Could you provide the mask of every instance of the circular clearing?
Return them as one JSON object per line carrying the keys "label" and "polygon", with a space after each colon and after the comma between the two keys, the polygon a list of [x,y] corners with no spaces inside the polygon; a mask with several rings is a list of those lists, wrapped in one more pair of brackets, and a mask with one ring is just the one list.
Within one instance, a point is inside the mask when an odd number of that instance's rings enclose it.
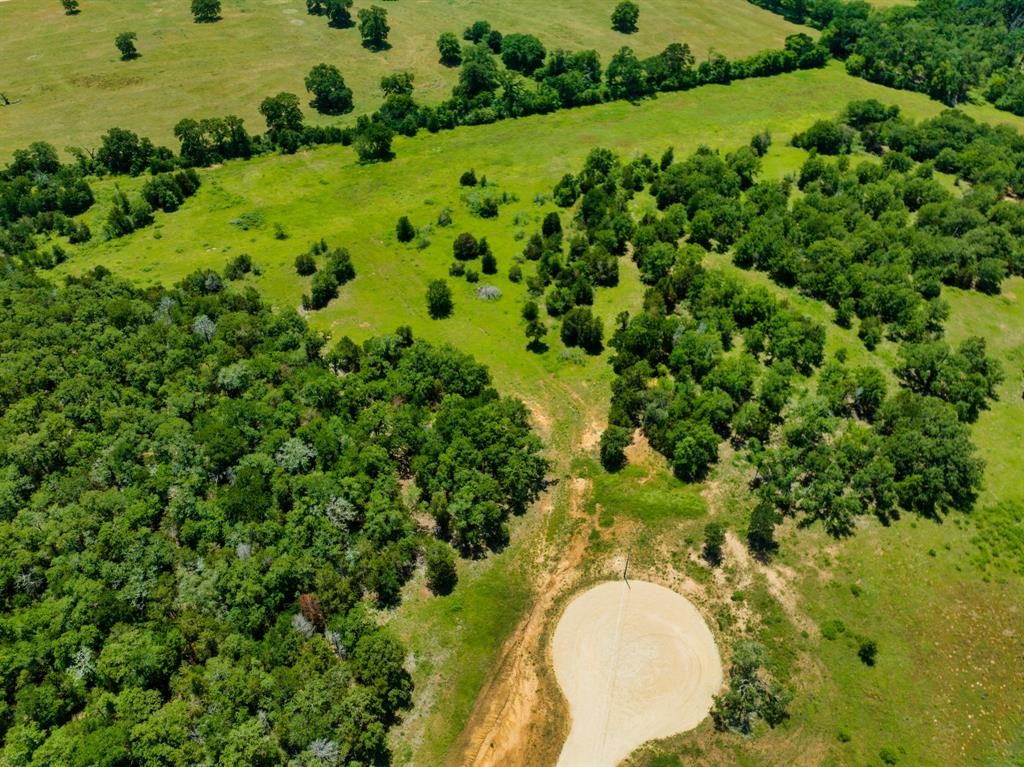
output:
{"label": "circular clearing", "polygon": [[714,638],[701,614],[686,598],[667,588],[644,581],[615,581],[603,583],[579,595],[568,605],[553,634],[553,652],[556,677],[568,701],[573,724],[558,761],[559,767],[613,767],[643,743],[694,728],[707,716],[723,678],[721,661]]}

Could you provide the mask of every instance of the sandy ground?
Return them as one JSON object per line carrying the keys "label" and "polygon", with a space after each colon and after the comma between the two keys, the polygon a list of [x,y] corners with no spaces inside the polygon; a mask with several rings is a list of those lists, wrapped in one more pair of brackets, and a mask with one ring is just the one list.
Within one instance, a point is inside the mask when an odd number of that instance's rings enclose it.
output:
{"label": "sandy ground", "polygon": [[713,695],[719,692],[723,678],[722,665],[715,641],[701,614],[686,598],[667,588],[649,582],[620,580],[604,583],[582,593],[568,605],[553,635],[554,670],[571,708],[572,725],[558,762],[559,767],[613,767],[643,743],[695,728],[709,713]]}

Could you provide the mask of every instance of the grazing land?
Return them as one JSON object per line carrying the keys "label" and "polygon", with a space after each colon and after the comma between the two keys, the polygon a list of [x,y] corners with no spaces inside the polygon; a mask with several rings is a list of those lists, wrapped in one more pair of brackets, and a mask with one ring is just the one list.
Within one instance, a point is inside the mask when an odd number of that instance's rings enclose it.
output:
{"label": "grazing land", "polygon": [[[0,569],[0,762],[15,765],[157,765],[171,743],[181,763],[288,765],[533,765],[605,760],[630,766],[1024,765],[1024,231],[1019,151],[1024,119],[975,98],[953,113],[922,93],[874,85],[832,60],[824,66],[405,137],[370,159],[339,136],[291,147],[263,142],[252,159],[174,165],[174,172],[100,175],[22,153],[0,179],[0,320],[25,336],[0,338],[0,527],[5,563]],[[0,1],[4,46],[0,91],[18,103],[0,107],[0,157],[35,140],[90,148],[115,124],[171,146],[177,119],[236,113],[260,131],[259,100],[281,90],[297,93],[312,124],[351,125],[381,105],[380,76],[412,71],[420,104],[447,99],[459,73],[437,63],[436,36],[484,18],[503,32],[535,32],[547,48],[598,49],[604,63],[624,43],[645,57],[685,40],[700,61],[776,48],[800,27],[742,0],[645,0],[635,35],[611,31],[608,8],[590,3],[388,2],[392,47],[374,54],[295,0],[223,0],[220,22],[193,25],[186,2],[94,0],[65,17],[58,2]],[[896,479],[898,457],[956,444],[985,463],[963,497],[913,509],[914,477]],[[355,96],[355,112],[335,120],[307,109],[302,77],[319,61],[338,64]],[[895,283],[915,309],[886,321],[833,295],[857,282],[856,299]],[[76,172],[95,198],[61,218],[42,206],[54,177],[67,198]],[[897,443],[902,414],[927,401],[946,438],[927,442],[927,423]],[[950,385],[921,394],[907,353],[914,342]],[[763,254],[830,256],[823,285]],[[74,624],[99,592],[127,601],[120,612],[103,602],[112,630]],[[866,386],[835,381],[869,367],[885,402],[860,411]],[[118,62],[112,37],[135,29],[142,58]],[[565,279],[584,263],[615,267],[615,279]],[[975,350],[969,374],[948,373],[962,343]],[[775,407],[761,403],[772,375],[789,387]],[[944,119],[919,135],[885,110],[911,121]],[[178,450],[196,435],[185,480]],[[260,499],[261,515],[246,516],[245,491]],[[1004,126],[969,143],[973,124]],[[161,208],[169,183],[189,191]],[[777,239],[753,240],[754,222]],[[952,484],[922,467],[932,487]]]}
{"label": "grazing land", "polygon": [[[802,29],[742,0],[722,0],[713,4],[692,0],[648,0],[638,33],[626,36],[612,31],[604,5],[582,1],[549,3],[533,0],[515,4],[453,0],[388,3],[391,49],[374,53],[361,46],[357,29],[331,29],[324,18],[307,15],[303,0],[225,0],[221,20],[212,24],[193,24],[187,3],[164,0],[90,0],[77,15],[65,17],[57,1],[11,0],[0,5],[0,20],[4,33],[4,68],[0,78],[0,91],[22,103],[0,111],[0,156],[38,139],[53,142],[59,150],[67,146],[92,147],[109,127],[127,127],[160,143],[175,145],[172,129],[180,119],[239,115],[253,132],[264,127],[257,108],[264,97],[283,91],[304,94],[303,80],[311,68],[321,62],[337,65],[354,93],[356,113],[370,113],[381,103],[380,77],[404,69],[415,74],[418,100],[436,104],[449,95],[458,71],[439,64],[436,42],[442,32],[462,33],[473,21],[484,20],[503,32],[535,32],[547,48],[596,49],[605,61],[622,45],[630,45],[641,55],[652,55],[674,42],[687,42],[699,58],[712,49],[732,57],[780,46],[784,37]],[[138,33],[139,59],[120,62],[113,37],[125,29]]]}
{"label": "grazing land", "polygon": [[[765,176],[778,177],[796,171],[806,154],[785,144],[788,136],[840,111],[849,99],[878,97],[921,119],[943,108],[922,96],[872,85],[830,68],[659,97],[639,105],[619,103],[397,141],[395,161],[362,167],[348,148],[329,148],[226,165],[203,173],[204,186],[181,211],[157,218],[156,227],[119,240],[82,246],[59,271],[79,272],[101,264],[142,284],[174,281],[202,266],[215,266],[244,251],[253,254],[263,273],[250,281],[279,306],[296,306],[308,283],[293,271],[294,256],[319,236],[348,246],[360,276],[310,322],[334,335],[364,338],[405,322],[424,338],[455,343],[489,365],[498,383],[530,403],[566,479],[581,474],[567,459],[589,444],[585,433],[602,425],[611,371],[600,358],[572,356],[556,342],[541,356],[527,351],[518,319],[524,288],[507,280],[506,267],[525,244],[520,233],[537,226],[551,202],[538,203],[562,174],[577,167],[592,147],[609,147],[626,156],[675,147],[678,156],[704,143],[728,151],[766,127],[776,138],[765,160]],[[1021,554],[1008,550],[1004,531],[1018,526],[1014,512],[1024,493],[1014,474],[999,468],[1015,464],[1014,442],[1022,429],[1021,358],[1019,280],[1013,279],[999,298],[948,289],[951,341],[982,331],[1008,371],[999,399],[973,428],[987,465],[985,492],[974,515],[944,523],[903,521],[891,528],[870,526],[848,542],[835,542],[820,533],[786,528],[778,561],[786,596],[800,609],[800,624],[775,607],[769,630],[809,696],[797,699],[793,722],[761,739],[795,755],[804,747],[822,753],[876,755],[891,716],[917,722],[923,732],[904,747],[923,764],[942,762],[929,745],[936,739],[966,747],[972,761],[1012,749],[1011,724],[1024,716],[1009,684],[994,677],[971,677],[991,705],[974,717],[966,740],[957,699],[934,699],[927,722],[908,691],[957,685],[967,649],[960,641],[979,620],[966,610],[973,590],[985,588],[995,630],[1010,631],[1024,587],[998,563]],[[442,762],[470,716],[475,697],[497,664],[546,558],[535,553],[540,540],[555,548],[581,528],[598,530],[587,569],[601,568],[634,541],[642,542],[636,577],[665,576],[668,561],[690,578],[701,572],[680,559],[711,513],[742,530],[744,481],[724,463],[710,485],[732,489],[698,496],[650,458],[650,464],[609,477],[595,463],[581,473],[592,478],[591,515],[571,513],[566,495],[556,489],[549,516],[521,519],[509,550],[487,561],[466,563],[463,583],[449,602],[413,589],[392,620],[414,653],[417,705],[398,735],[397,757],[413,764]],[[472,285],[455,281],[455,316],[445,322],[430,321],[421,305],[427,281],[446,275],[454,234],[465,229],[488,238],[503,268],[487,279],[505,293],[499,302],[478,301]],[[774,603],[767,572],[748,562],[731,562],[717,591],[728,592],[716,631],[728,633],[737,612],[766,610]],[[711,256],[711,264],[774,291],[828,326],[827,352],[848,348],[852,359],[895,360],[895,348],[884,344],[871,354],[853,333],[829,323],[829,308]],[[846,615],[890,649],[872,671],[850,667],[849,650],[804,629]],[[469,167],[519,198],[493,219],[472,218],[465,206],[457,175]],[[640,284],[629,276],[596,296],[596,309],[608,322],[622,309],[636,311],[642,300]],[[427,228],[445,207],[453,211],[453,227],[431,229],[423,249],[397,244],[392,227],[401,214]],[[705,728],[681,739],[725,764],[745,753],[743,746]],[[896,674],[910,653],[921,652],[920,637],[942,629],[948,662],[918,664],[914,676]],[[987,643],[988,660],[1022,673],[1014,659],[1021,635]],[[1017,127],[1019,119],[986,107],[971,107],[974,116]],[[246,232],[231,222],[253,211],[264,223]],[[774,763],[770,744],[743,758],[754,764]],[[690,492],[695,512],[680,513],[681,498]],[[272,224],[284,225],[290,238],[275,240]],[[951,622],[941,605],[963,605]],[[838,729],[851,735],[850,745],[835,740]]]}

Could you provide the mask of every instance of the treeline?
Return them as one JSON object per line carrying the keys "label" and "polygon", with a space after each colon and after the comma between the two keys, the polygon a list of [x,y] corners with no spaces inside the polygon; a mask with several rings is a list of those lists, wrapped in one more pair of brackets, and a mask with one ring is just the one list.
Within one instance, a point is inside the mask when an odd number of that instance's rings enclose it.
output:
{"label": "treeline", "polygon": [[983,88],[985,98],[1001,109],[1024,115],[1024,78],[1018,63],[1024,50],[1024,9],[1017,3],[1000,0],[926,0],[877,10],[861,0],[749,0],[755,4],[782,15],[797,23],[806,23],[823,30],[821,40],[837,58],[844,59],[849,73],[887,86],[924,93],[951,106],[967,100],[972,89]]}
{"label": "treeline", "polygon": [[357,345],[345,338],[332,348],[293,311],[271,311],[251,288],[230,291],[216,272],[196,272],[174,289],[137,290],[100,268],[61,287],[7,265],[0,293],[0,524],[0,737],[4,764],[72,767],[182,764],[263,765],[387,764],[387,732],[410,704],[411,682],[403,664],[407,653],[365,605],[391,606],[424,554],[431,588],[450,591],[456,574],[452,547],[472,557],[505,544],[507,515],[522,511],[540,491],[546,468],[522,403],[498,396],[484,367],[457,351],[415,340],[407,328]]}

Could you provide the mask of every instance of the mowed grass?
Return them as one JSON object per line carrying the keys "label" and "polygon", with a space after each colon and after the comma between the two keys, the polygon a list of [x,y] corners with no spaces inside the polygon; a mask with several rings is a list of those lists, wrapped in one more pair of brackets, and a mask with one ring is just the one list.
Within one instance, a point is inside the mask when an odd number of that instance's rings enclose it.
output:
{"label": "mowed grass", "polygon": [[[330,29],[323,17],[307,16],[304,0],[223,0],[222,20],[213,24],[194,24],[187,0],[87,0],[77,16],[65,16],[58,0],[8,0],[0,3],[0,28],[3,32],[0,92],[21,103],[0,109],[0,159],[32,141],[47,140],[61,149],[68,145],[94,147],[105,130],[115,126],[129,128],[176,148],[172,130],[178,119],[238,114],[253,132],[264,128],[257,107],[264,97],[284,90],[301,95],[305,104],[304,76],[320,61],[338,65],[353,91],[357,112],[370,112],[380,103],[379,77],[401,69],[415,72],[418,100],[432,104],[449,96],[458,73],[439,64],[435,40],[446,30],[461,36],[464,27],[481,18],[503,32],[535,33],[548,48],[597,49],[606,63],[620,46],[628,45],[644,56],[656,54],[671,42],[688,42],[700,59],[712,48],[733,57],[780,45],[786,36],[802,29],[742,0],[644,0],[638,33],[626,36],[611,30],[609,18],[615,2],[520,0],[514,4],[492,0],[407,0],[385,3],[391,29],[389,50],[374,54],[362,47],[357,29]],[[136,31],[141,59],[122,63],[112,41],[122,31]],[[358,0],[352,16],[370,1]]]}
{"label": "mowed grass", "polygon": [[[76,248],[59,273],[73,273],[101,264],[142,284],[169,283],[200,267],[221,268],[234,253],[249,252],[263,272],[253,283],[278,306],[296,306],[309,281],[294,273],[293,258],[319,237],[351,249],[358,275],[326,309],[309,315],[315,326],[359,339],[408,323],[420,337],[454,343],[489,366],[499,387],[528,401],[550,445],[556,476],[568,476],[581,434],[605,413],[611,374],[605,359],[566,355],[555,337],[544,355],[528,353],[518,315],[526,290],[505,277],[524,240],[553,206],[543,198],[563,172],[576,171],[591,147],[609,146],[626,156],[676,147],[677,158],[702,143],[731,150],[765,127],[776,136],[764,173],[777,176],[797,168],[805,155],[784,145],[788,135],[840,110],[850,98],[877,97],[916,117],[934,115],[941,106],[915,94],[890,91],[847,76],[835,65],[825,69],[666,96],[638,105],[616,104],[396,141],[397,159],[387,164],[360,167],[350,149],[329,147],[291,157],[269,157],[202,172],[205,186],[180,212],[158,216],[157,226],[123,239]],[[976,440],[988,464],[986,489],[973,518],[959,516],[940,524],[908,518],[887,529],[871,523],[849,540],[836,543],[816,530],[786,531],[779,561],[793,569],[797,607],[818,624],[839,618],[854,632],[879,641],[879,665],[868,669],[848,641],[806,637],[774,616],[772,646],[805,653],[811,668],[802,668],[791,723],[753,741],[701,731],[673,743],[672,749],[704,749],[704,764],[771,764],[817,755],[824,764],[879,764],[881,748],[894,748],[902,764],[1013,764],[1013,733],[1024,725],[1021,633],[1024,586],[1010,568],[978,565],[978,543],[987,519],[1018,526],[1024,502],[1019,457],[1024,417],[1020,401],[1024,280],[1011,280],[1000,298],[947,290],[953,309],[948,336],[984,335],[1007,368],[1001,399],[975,426]],[[516,522],[510,549],[483,562],[463,564],[463,581],[453,599],[430,598],[414,583],[391,621],[412,650],[418,705],[395,739],[401,763],[440,764],[468,718],[475,695],[495,666],[498,651],[529,600],[529,569],[541,538],[557,545],[557,514],[550,520],[534,513]],[[695,490],[660,474],[648,483],[634,467],[617,479],[602,476],[594,491],[611,506],[610,519],[634,520],[670,535],[696,535],[703,510]],[[505,292],[494,304],[478,301],[467,283],[453,278],[457,308],[451,320],[432,321],[425,315],[425,282],[447,274],[453,236],[464,230],[487,236],[499,260],[500,276],[481,278]],[[457,176],[471,167],[517,198],[492,220],[475,219],[466,210]],[[642,290],[633,270],[624,264],[622,285],[597,292],[597,309],[609,327],[616,312],[639,307]],[[444,208],[452,209],[453,227],[423,232],[431,243],[423,249],[396,243],[393,223],[403,214],[424,230]],[[846,347],[857,364],[873,360],[853,334],[829,325],[828,350]],[[828,322],[832,312],[821,303],[788,294],[800,309]],[[245,232],[230,221],[255,211],[265,223]],[[974,115],[1021,127],[1018,119],[978,107]],[[97,232],[109,203],[103,199],[89,217]],[[671,488],[679,488],[679,525],[673,523]],[[884,344],[877,362],[891,363],[896,350]],[[274,239],[274,222],[288,230],[288,240]],[[766,283],[764,276],[737,271],[750,281]],[[731,270],[726,260],[716,256],[709,264]],[[988,549],[1005,553],[997,534]],[[112,182],[102,182],[101,193],[109,198]]]}

